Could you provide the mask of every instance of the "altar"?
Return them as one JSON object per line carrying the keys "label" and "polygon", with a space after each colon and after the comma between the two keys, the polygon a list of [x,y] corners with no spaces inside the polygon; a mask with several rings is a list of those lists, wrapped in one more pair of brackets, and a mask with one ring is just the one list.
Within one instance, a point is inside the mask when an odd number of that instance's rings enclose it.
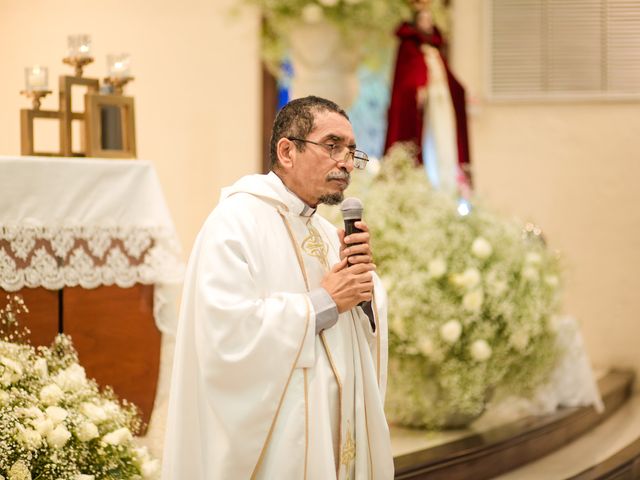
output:
{"label": "altar", "polygon": [[71,158],[0,157],[0,289],[3,293],[21,295],[30,311],[22,320],[31,331],[31,344],[48,346],[59,332],[70,335],[88,376],[96,379],[101,387],[110,385],[118,395],[140,407],[144,422],[148,423],[154,405],[159,369],[161,332],[170,330],[175,321],[177,298],[182,282],[183,266],[178,239],[152,162],[137,160],[109,160]]}

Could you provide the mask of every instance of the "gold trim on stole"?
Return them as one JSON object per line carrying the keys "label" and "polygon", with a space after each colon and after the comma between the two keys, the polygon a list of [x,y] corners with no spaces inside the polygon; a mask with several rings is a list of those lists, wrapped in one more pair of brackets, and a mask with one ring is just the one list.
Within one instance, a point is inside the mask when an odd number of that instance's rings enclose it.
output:
{"label": "gold trim on stole", "polygon": [[[339,399],[339,412],[338,448],[342,450],[342,413],[343,407],[342,403],[343,399],[342,395],[343,387],[338,371],[332,356],[323,331],[319,334],[326,354],[334,375],[338,387]],[[341,452],[334,452],[336,463],[336,473],[338,476],[340,463],[339,461]]]}
{"label": "gold trim on stole", "polygon": [[372,309],[376,323],[377,328],[375,332],[376,340],[376,350],[377,362],[376,366],[377,374],[378,387],[380,388],[381,380],[381,372],[380,336],[380,325],[378,321],[379,317],[377,306],[375,298],[375,293],[372,296]]}
{"label": "gold trim on stole", "polygon": [[306,480],[308,475],[307,471],[308,461],[309,434],[309,421],[308,398],[308,368],[303,368],[304,382],[304,386],[305,408],[305,446],[304,479]]}
{"label": "gold trim on stole", "polygon": [[306,270],[300,251],[288,220],[283,212],[279,208],[277,213],[279,213],[284,223],[286,228],[295,251],[298,262],[301,269],[307,292],[311,291],[310,290]]}

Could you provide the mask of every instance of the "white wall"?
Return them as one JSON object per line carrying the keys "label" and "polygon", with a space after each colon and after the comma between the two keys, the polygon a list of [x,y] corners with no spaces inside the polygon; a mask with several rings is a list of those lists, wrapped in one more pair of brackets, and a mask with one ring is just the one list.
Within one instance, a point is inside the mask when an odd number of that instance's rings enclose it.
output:
{"label": "white wall", "polygon": [[220,188],[244,174],[260,170],[260,66],[258,58],[258,19],[254,12],[244,12],[237,18],[230,15],[230,7],[237,3],[231,0],[111,0],[102,2],[83,0],[0,0],[0,150],[0,155],[20,154],[19,108],[28,108],[29,102],[18,94],[24,87],[24,67],[39,63],[49,67],[49,85],[55,94],[44,100],[42,109],[57,109],[57,76],[73,72],[61,60],[66,54],[67,34],[86,33],[92,36],[95,62],[86,68],[84,76],[102,78],[106,75],[106,54],[126,52],[132,54],[132,68],[135,81],[126,88],[126,93],[135,96],[138,157],[152,161],[156,167],[186,255],[203,220],[217,200]]}
{"label": "white wall", "polygon": [[454,4],[454,21],[452,55],[453,69],[479,104],[470,121],[470,135],[477,191],[500,210],[540,224],[549,243],[563,254],[566,272],[565,311],[578,317],[593,362],[598,366],[633,366],[640,373],[640,350],[637,345],[640,336],[640,190],[637,185],[640,174],[640,102],[491,103],[486,101],[484,79],[486,74],[484,16],[484,0],[456,0]]}

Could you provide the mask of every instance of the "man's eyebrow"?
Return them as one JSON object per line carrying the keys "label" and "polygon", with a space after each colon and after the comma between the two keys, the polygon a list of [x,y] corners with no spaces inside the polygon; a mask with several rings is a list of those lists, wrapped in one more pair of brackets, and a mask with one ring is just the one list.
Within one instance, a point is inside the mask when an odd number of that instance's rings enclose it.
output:
{"label": "man's eyebrow", "polygon": [[[323,141],[328,141],[340,142],[344,141],[344,137],[334,134],[328,134],[323,137]],[[353,144],[348,145],[349,148],[356,148],[356,143],[351,143]]]}

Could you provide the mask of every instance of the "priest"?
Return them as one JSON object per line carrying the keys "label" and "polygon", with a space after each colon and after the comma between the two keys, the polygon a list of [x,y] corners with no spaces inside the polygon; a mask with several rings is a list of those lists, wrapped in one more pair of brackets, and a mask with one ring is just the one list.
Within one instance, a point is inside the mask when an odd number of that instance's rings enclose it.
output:
{"label": "priest", "polygon": [[383,413],[387,360],[386,298],[373,263],[366,222],[355,223],[363,231],[346,236],[316,212],[317,205],[341,203],[354,168],[364,168],[368,156],[356,149],[353,129],[345,112],[335,103],[315,96],[290,101],[276,116],[270,144],[271,173],[246,176],[222,191],[220,203],[210,214],[196,240],[189,263],[178,327],[163,464],[163,480],[261,479],[303,479],[326,480],[368,479],[385,480],[393,478],[393,466],[388,427]]}

